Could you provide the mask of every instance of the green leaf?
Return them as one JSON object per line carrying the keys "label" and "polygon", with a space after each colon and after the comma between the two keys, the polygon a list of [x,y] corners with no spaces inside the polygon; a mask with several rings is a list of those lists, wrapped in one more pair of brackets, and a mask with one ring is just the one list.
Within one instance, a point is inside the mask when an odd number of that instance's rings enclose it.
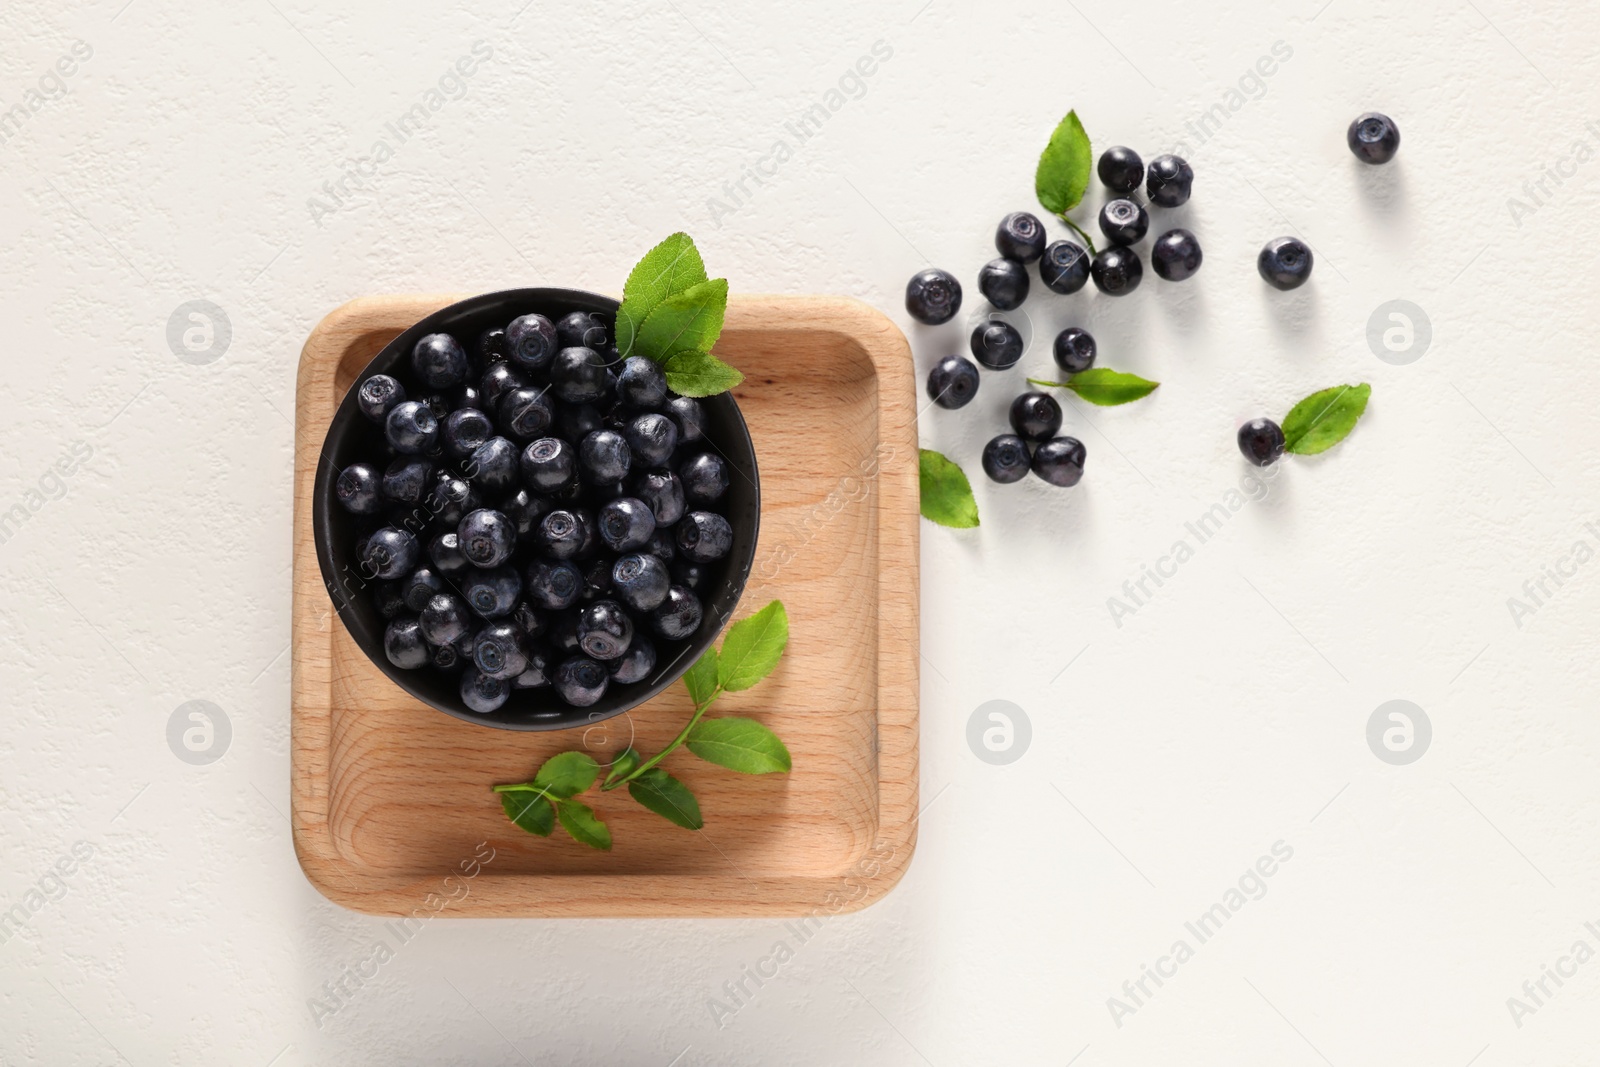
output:
{"label": "green leaf", "polygon": [[1041,204],[1052,213],[1061,215],[1080,204],[1089,183],[1092,164],[1092,154],[1089,139],[1075,111],[1069,111],[1055,129],[1039,160],[1035,176],[1036,193]]}
{"label": "green leaf", "polygon": [[703,821],[697,800],[683,783],[657,766],[628,784],[629,793],[642,806],[679,826],[693,830],[702,829]]}
{"label": "green leaf", "polygon": [[1304,455],[1318,454],[1336,445],[1350,433],[1365,411],[1372,387],[1366,383],[1330,387],[1307,396],[1293,407],[1282,423],[1286,452]]}
{"label": "green leaf", "polygon": [[585,752],[569,751],[554,755],[542,765],[533,780],[533,784],[544,788],[552,795],[563,800],[577,795],[588,789],[598,777],[599,767],[596,761]]}
{"label": "green leaf", "polygon": [[777,665],[785,649],[789,634],[789,622],[782,602],[775,600],[754,614],[732,625],[728,630],[722,645],[717,667],[717,677],[723,689],[732,692],[749,689],[768,675]]}
{"label": "green leaf", "polygon": [[708,280],[702,259],[693,241],[686,233],[673,234],[649,251],[632,270],[624,286],[624,297],[616,318],[616,343],[620,355],[625,358],[631,355],[638,329],[661,301]]}
{"label": "green leaf", "polygon": [[555,823],[555,814],[550,802],[545,796],[522,792],[505,792],[500,794],[502,798],[502,805],[506,815],[519,828],[542,837],[547,837],[552,833]]}
{"label": "green leaf", "polygon": [[709,353],[723,328],[728,294],[728,280],[719,278],[701,282],[660,301],[639,326],[636,339],[638,353],[663,364],[680,353]]}
{"label": "green leaf", "polygon": [[683,677],[692,700],[697,708],[712,699],[715,693],[719,673],[717,649],[711,646],[701,656],[685,673]]}
{"label": "green leaf", "polygon": [[730,718],[702,719],[691,731],[685,743],[692,753],[704,760],[745,774],[758,774],[790,771],[792,758],[781,740],[765,726],[750,718]]}
{"label": "green leaf", "polygon": [[642,755],[630,746],[617,756],[608,771],[602,784],[602,788],[610,788],[617,782],[631,774],[643,761]]}
{"label": "green leaf", "polygon": [[613,846],[610,831],[588,806],[575,801],[566,801],[560,804],[557,815],[562,826],[574,840],[600,850],[609,850]]}
{"label": "green leaf", "polygon": [[734,368],[707,352],[681,352],[666,361],[665,370],[669,387],[679,395],[699,398],[719,394],[733,389],[743,381],[743,375]]}
{"label": "green leaf", "polygon": [[940,453],[922,448],[920,452],[921,514],[931,521],[950,528],[973,528],[979,525],[977,508],[969,481],[961,468]]}
{"label": "green leaf", "polygon": [[1105,368],[1092,368],[1071,375],[1065,383],[1028,379],[1028,383],[1042,386],[1067,388],[1089,403],[1099,406],[1117,406],[1143,398],[1159,387],[1160,383],[1148,380],[1134,374]]}

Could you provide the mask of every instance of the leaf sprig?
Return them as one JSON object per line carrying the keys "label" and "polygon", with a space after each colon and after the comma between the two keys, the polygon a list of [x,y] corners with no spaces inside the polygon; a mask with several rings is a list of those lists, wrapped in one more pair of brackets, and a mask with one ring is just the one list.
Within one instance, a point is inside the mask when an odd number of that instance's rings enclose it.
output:
{"label": "leaf sprig", "polygon": [[1285,440],[1285,452],[1303,455],[1314,455],[1328,450],[1348,436],[1365,411],[1371,392],[1370,384],[1361,383],[1354,385],[1340,385],[1318,391],[1304,398],[1293,407],[1284,419],[1281,427]]}
{"label": "leaf sprig", "polygon": [[[682,676],[695,710],[679,734],[658,754],[647,759],[630,746],[616,756],[599,788],[606,793],[626,784],[630,796],[643,807],[683,828],[699,830],[704,821],[696,798],[686,785],[658,765],[681,746],[703,760],[744,774],[787,773],[793,764],[787,748],[771,730],[754,719],[735,717],[704,718],[706,712],[722,693],[749,690],[772,672],[786,650],[790,625],[782,602],[774,600],[752,615],[730,626],[720,649],[711,646]],[[518,827],[542,837],[550,836],[557,822],[576,841],[604,851],[612,848],[611,832],[591,807],[575,799],[593,786],[600,776],[600,764],[586,752],[566,751],[546,759],[529,782],[493,786],[509,819]]]}
{"label": "leaf sprig", "polygon": [[919,459],[920,491],[920,508],[922,516],[937,524],[952,528],[965,529],[979,526],[978,511],[969,480],[959,466],[937,451],[921,448]]}
{"label": "leaf sprig", "polygon": [[1027,383],[1043,387],[1059,387],[1071,390],[1082,399],[1098,406],[1117,406],[1141,399],[1159,387],[1160,383],[1148,380],[1134,374],[1105,368],[1090,368],[1071,375],[1065,382],[1059,382],[1028,378]]}
{"label": "leaf sprig", "polygon": [[615,333],[619,356],[644,355],[662,366],[670,389],[684,396],[703,397],[728,391],[743,381],[741,373],[710,353],[723,328],[728,296],[727,279],[709,279],[700,253],[687,233],[673,234],[649,251],[633,269],[624,285],[624,298],[617,314]]}
{"label": "leaf sprig", "polygon": [[1091,255],[1098,254],[1091,236],[1066,214],[1080,204],[1089,186],[1093,163],[1090,139],[1073,109],[1058,124],[1038,161],[1035,178],[1036,194],[1041,204],[1084,240]]}

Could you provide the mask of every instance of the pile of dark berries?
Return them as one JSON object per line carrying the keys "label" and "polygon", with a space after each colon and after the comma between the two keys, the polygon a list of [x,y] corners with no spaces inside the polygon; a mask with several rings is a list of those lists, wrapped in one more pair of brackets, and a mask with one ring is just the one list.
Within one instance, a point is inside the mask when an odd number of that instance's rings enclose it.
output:
{"label": "pile of dark berries", "polygon": [[386,627],[384,652],[395,667],[459,673],[461,699],[473,712],[490,713],[506,703],[512,690],[550,686],[569,706],[590,707],[613,685],[638,684],[697,632],[716,563],[729,553],[734,532],[719,508],[731,479],[728,465],[705,438],[702,404],[669,391],[662,368],[646,357],[618,358],[609,316],[576,310],[555,322],[537,313],[483,333],[471,353],[450,334],[430,334],[415,343],[404,378],[372,374],[357,387],[360,410],[382,428],[386,448],[340,472],[334,490],[340,506],[372,523],[354,549]]}
{"label": "pile of dark berries", "polygon": [[[1116,197],[1103,205],[1097,223],[1109,244],[1094,256],[1072,239],[1048,242],[1044,224],[1030,212],[1015,212],[1001,219],[994,238],[999,257],[981,267],[978,277],[979,292],[996,308],[1005,312],[1021,306],[1031,292],[1028,264],[1037,261],[1040,282],[1054,293],[1069,294],[1082,290],[1091,278],[1103,294],[1123,296],[1140,286],[1145,268],[1134,246],[1146,237],[1151,223],[1150,209],[1136,198],[1142,184],[1150,207],[1174,208],[1190,200],[1194,174],[1187,161],[1174,155],[1158,155],[1147,167],[1135,151],[1119,146],[1105,150],[1096,165],[1099,179]],[[1057,400],[1043,392],[1026,392],[1016,398],[1009,413],[1014,433],[994,437],[983,450],[982,467],[998,483],[1016,482],[1031,471],[1052,485],[1075,486],[1082,476],[1086,448],[1075,437],[1057,436],[1062,413]],[[913,318],[929,326],[948,322],[960,309],[962,285],[949,272],[929,268],[913,276],[906,288],[906,309]],[[926,390],[934,403],[949,410],[963,407],[975,397],[981,380],[977,365],[962,356],[950,355],[937,362],[929,376]],[[1151,261],[1155,273],[1166,281],[1185,281],[1199,270],[1203,257],[1197,237],[1185,228],[1164,231],[1152,244]],[[996,318],[976,325],[969,340],[972,356],[985,368],[1002,371],[1015,365],[1023,356],[1024,342],[1015,327]],[[1056,364],[1067,376],[1090,368],[1096,357],[1095,341],[1086,331],[1073,327],[1059,333],[1052,348]]]}

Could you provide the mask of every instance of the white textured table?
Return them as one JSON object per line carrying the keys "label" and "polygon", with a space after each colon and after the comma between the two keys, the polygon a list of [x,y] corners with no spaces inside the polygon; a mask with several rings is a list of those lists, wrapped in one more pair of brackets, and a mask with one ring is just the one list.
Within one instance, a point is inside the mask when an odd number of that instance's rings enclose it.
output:
{"label": "white textured table", "polygon": [[[431,16],[369,2],[348,13],[298,0],[218,5],[111,0],[86,6],[11,2],[0,15],[0,213],[7,392],[0,452],[0,631],[7,710],[0,748],[0,1063],[933,1064],[1539,1064],[1593,1062],[1600,974],[1600,729],[1594,718],[1600,534],[1593,425],[1600,371],[1586,333],[1594,315],[1600,16],[1580,5],[1293,0],[1223,4],[804,4],[443,5]],[[434,921],[373,966],[385,927],[317,896],[296,867],[286,818],[292,387],[300,341],[324,312],[359,293],[485,289],[540,283],[613,290],[646,246],[685,227],[737,291],[855,294],[905,323],[920,367],[965,344],[960,325],[912,329],[899,303],[906,277],[932,263],[972,283],[1002,213],[1033,208],[1032,163],[1065,109],[1078,107],[1098,147],[1185,148],[1199,177],[1182,217],[1207,250],[1199,277],[1120,300],[1037,293],[1025,307],[1037,342],[1016,372],[987,375],[972,407],[924,415],[921,437],[968,467],[1061,326],[1086,325],[1107,364],[1163,381],[1154,398],[1123,409],[1068,408],[1066,428],[1088,444],[1089,472],[1077,490],[980,484],[981,531],[924,530],[923,826],[911,873],[883,902],[800,941],[782,922]],[[1365,379],[1375,387],[1370,414],[1336,453],[1286,463],[1256,491],[1232,443],[1234,425],[1325,385]],[[1024,709],[1032,737],[1021,759],[993,765],[968,746],[969,719],[993,699]],[[1426,712],[1432,740],[1412,763],[1381,760],[1367,740],[1374,709],[1398,698]],[[1303,234],[1320,259],[1307,289],[1276,295],[1255,276],[1256,249],[1280,233]],[[1342,143],[1347,121],[1369,107],[1394,114],[1405,137],[1395,165],[1363,169]],[[1367,336],[1374,311],[1396,299],[1426,314],[1432,339],[1380,361]],[[175,709],[196,699],[215,705],[210,764],[168,740]]]}

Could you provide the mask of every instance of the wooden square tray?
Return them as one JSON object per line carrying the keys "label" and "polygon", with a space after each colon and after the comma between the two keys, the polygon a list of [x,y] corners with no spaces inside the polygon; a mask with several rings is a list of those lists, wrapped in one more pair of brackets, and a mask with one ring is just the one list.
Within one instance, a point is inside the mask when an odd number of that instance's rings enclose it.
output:
{"label": "wooden square tray", "polygon": [[717,712],[757,716],[782,736],[793,756],[792,773],[750,778],[676,752],[666,766],[694,790],[706,815],[703,831],[688,832],[641,808],[619,790],[592,801],[615,837],[611,853],[596,851],[560,836],[540,840],[510,825],[489,785],[526,778],[552,753],[584,745],[603,761],[630,741],[647,754],[669,742],[692,710],[681,684],[628,714],[584,730],[521,734],[462,723],[420,704],[386,679],[363,655],[333,613],[315,557],[310,498],[321,445],[337,403],[372,356],[413,322],[460,297],[415,295],[360,298],[328,314],[305,343],[298,373],[294,526],[291,772],[293,838],[300,863],[313,886],[341,905],[368,913],[473,916],[776,916],[859,909],[887,892],[903,874],[915,846],[918,787],[918,481],[914,371],[906,339],[887,318],[857,301],[822,297],[751,297],[731,299],[717,352],[747,375],[736,395],[755,443],[762,482],[761,543],[738,617],[776,597],[784,600],[793,624],[788,652],[776,672],[755,689],[721,698]]}

